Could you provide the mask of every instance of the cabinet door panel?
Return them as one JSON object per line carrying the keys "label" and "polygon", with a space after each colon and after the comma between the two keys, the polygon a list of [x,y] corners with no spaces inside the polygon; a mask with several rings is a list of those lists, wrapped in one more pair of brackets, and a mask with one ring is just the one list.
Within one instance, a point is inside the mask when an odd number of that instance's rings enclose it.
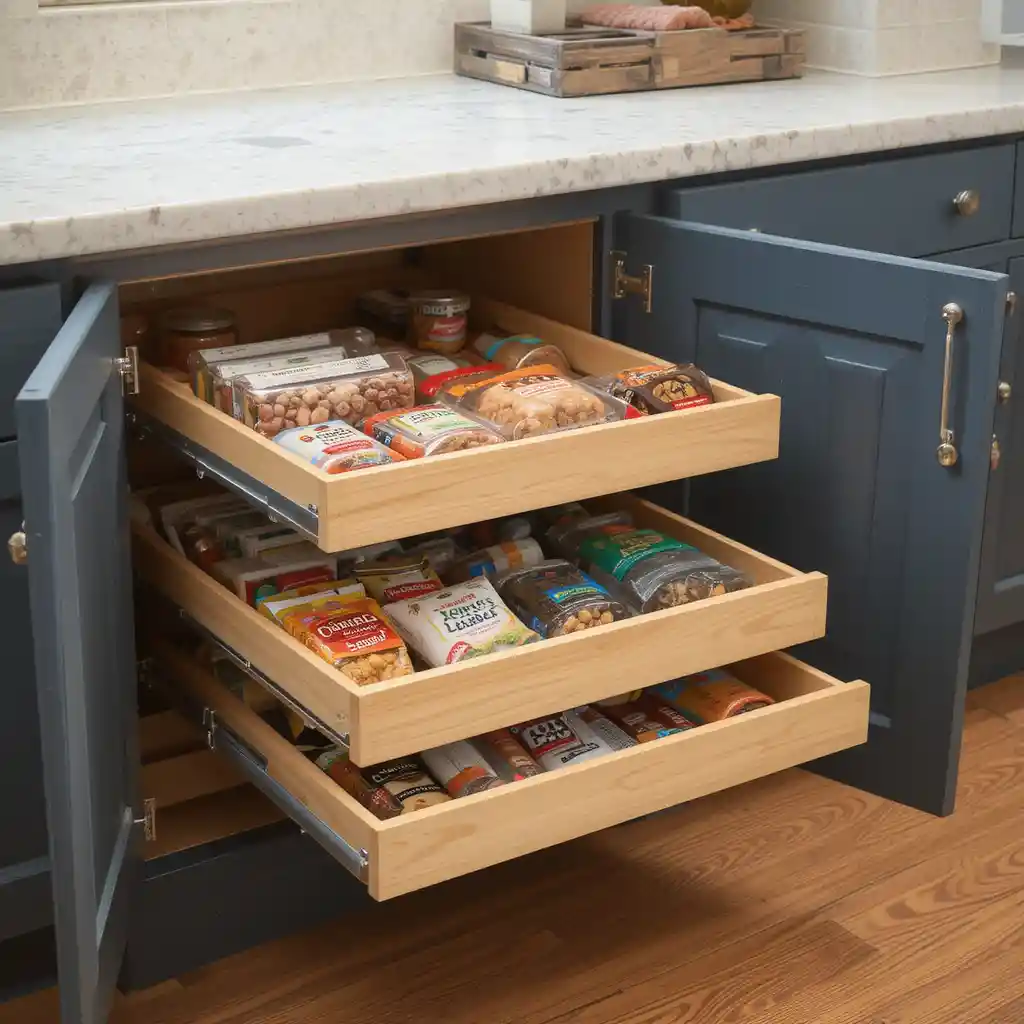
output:
{"label": "cabinet door panel", "polygon": [[31,603],[63,1023],[98,1024],[105,1020],[123,953],[128,917],[128,894],[136,876],[138,832],[135,810],[138,756],[135,728],[135,673],[121,380],[113,361],[119,353],[119,328],[115,287],[95,284],[85,293],[30,376],[16,401],[22,491],[26,526]]}
{"label": "cabinet door panel", "polygon": [[[687,512],[698,520],[804,570],[815,568],[830,576],[827,638],[800,650],[800,655],[842,679],[864,678],[872,685],[872,726],[869,744],[821,763],[825,773],[939,814],[952,810],[977,578],[1006,282],[1005,276],[719,228],[625,215],[617,220],[616,246],[629,252],[632,273],[644,262],[655,265],[652,314],[633,303],[617,303],[616,334],[625,342],[668,359],[695,361],[714,376],[783,397],[779,460],[690,481]],[[959,302],[966,315],[955,336],[951,407],[960,459],[946,469],[937,460],[946,330],[940,311],[946,302]]]}

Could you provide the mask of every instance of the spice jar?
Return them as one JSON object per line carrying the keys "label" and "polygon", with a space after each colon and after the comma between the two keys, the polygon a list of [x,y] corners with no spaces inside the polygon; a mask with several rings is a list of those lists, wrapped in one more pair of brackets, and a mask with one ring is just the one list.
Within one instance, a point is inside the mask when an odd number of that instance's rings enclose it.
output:
{"label": "spice jar", "polygon": [[458,352],[465,345],[468,321],[468,313],[471,302],[469,296],[459,292],[437,291],[423,291],[411,295],[409,300],[410,312],[409,328],[411,341],[420,348],[450,354]]}
{"label": "spice jar", "polygon": [[233,314],[228,310],[211,307],[194,307],[168,310],[159,318],[161,362],[165,365],[185,372],[189,372],[189,353],[209,348],[234,345],[238,342]]}

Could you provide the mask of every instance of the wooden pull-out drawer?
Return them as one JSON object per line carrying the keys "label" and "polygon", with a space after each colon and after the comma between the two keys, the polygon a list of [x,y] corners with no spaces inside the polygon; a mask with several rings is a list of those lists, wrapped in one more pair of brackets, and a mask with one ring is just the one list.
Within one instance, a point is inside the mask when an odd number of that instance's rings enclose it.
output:
{"label": "wooden pull-out drawer", "polygon": [[661,530],[752,576],[756,586],[731,594],[628,619],[618,623],[382,683],[359,686],[188,561],[150,529],[136,526],[135,563],[141,574],[167,598],[252,665],[332,733],[348,737],[354,762],[366,765],[719,665],[816,639],[824,635],[828,580],[819,573],[802,573],[672,513],[628,494],[593,502],[598,509],[628,508],[639,525]]}
{"label": "wooden pull-out drawer", "polygon": [[[314,467],[196,398],[187,385],[144,363],[135,413],[142,428],[148,426],[196,462],[197,467],[304,530],[324,550],[337,551],[607,493],[704,474],[778,457],[780,402],[775,396],[753,394],[715,381],[716,404],[690,409],[335,476]],[[473,306],[480,321],[517,333],[531,333],[562,346],[577,370],[599,374],[658,360],[624,346],[507,306],[480,299]]]}
{"label": "wooden pull-out drawer", "polygon": [[158,651],[166,676],[213,725],[211,741],[244,764],[248,775],[344,864],[367,882],[371,896],[382,900],[428,886],[805,762],[866,741],[870,688],[863,682],[842,683],[784,654],[771,654],[729,667],[734,674],[777,699],[775,705],[527,780],[385,821],[377,819],[192,660],[165,644]]}

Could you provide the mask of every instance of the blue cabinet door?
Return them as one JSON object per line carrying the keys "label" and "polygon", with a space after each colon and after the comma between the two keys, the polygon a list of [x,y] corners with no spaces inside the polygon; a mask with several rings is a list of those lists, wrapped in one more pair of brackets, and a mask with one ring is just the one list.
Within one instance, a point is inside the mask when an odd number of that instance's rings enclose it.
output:
{"label": "blue cabinet door", "polygon": [[[1024,623],[1024,399],[1024,306],[1024,256],[1008,259],[1010,287],[1018,298],[1007,324],[1000,368],[1000,381],[1011,388],[1008,400],[996,399],[993,440],[998,446],[998,459],[992,461],[978,594],[975,632],[980,634]],[[1016,666],[1024,668],[1024,650]]]}
{"label": "blue cabinet door", "polygon": [[[821,769],[837,778],[932,812],[948,814],[953,805],[984,511],[1006,285],[1003,275],[652,217],[622,215],[616,222],[616,247],[628,251],[631,272],[641,263],[654,265],[654,302],[650,315],[632,301],[617,302],[615,335],[632,346],[670,360],[693,360],[721,380],[782,397],[781,454],[777,461],[693,480],[688,487],[688,510],[694,518],[802,569],[829,574],[828,636],[799,653],[839,678],[863,678],[873,686],[869,744],[821,763]],[[966,316],[955,332],[949,410],[960,458],[951,468],[937,461],[946,341],[942,308],[958,302]]]}
{"label": "blue cabinet door", "polygon": [[27,546],[31,606],[63,1024],[100,1024],[105,1020],[123,954],[128,918],[129,892],[136,877],[139,833],[135,811],[138,768],[134,649],[121,379],[114,362],[120,349],[116,289],[96,284],[85,293],[20,391],[15,406]]}

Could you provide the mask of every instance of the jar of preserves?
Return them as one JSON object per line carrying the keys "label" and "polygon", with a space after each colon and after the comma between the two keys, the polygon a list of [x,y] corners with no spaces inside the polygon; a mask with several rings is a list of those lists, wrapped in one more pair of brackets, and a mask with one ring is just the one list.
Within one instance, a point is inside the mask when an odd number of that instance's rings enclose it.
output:
{"label": "jar of preserves", "polygon": [[238,341],[233,314],[228,310],[212,307],[175,308],[165,312],[159,317],[160,357],[164,365],[187,373],[189,369],[189,353],[209,348],[235,345]]}
{"label": "jar of preserves", "polygon": [[433,290],[414,293],[409,298],[410,317],[409,322],[410,339],[418,348],[448,354],[456,353],[462,349],[466,340],[468,317],[471,301],[465,293]]}

